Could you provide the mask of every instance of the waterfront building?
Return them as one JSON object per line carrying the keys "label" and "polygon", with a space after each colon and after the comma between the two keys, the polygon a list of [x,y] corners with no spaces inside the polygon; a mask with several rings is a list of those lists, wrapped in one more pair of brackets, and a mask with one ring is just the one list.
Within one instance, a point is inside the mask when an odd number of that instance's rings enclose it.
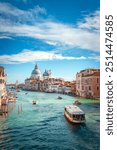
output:
{"label": "waterfront building", "polygon": [[71,87],[70,86],[66,86],[59,84],[49,84],[47,90],[46,88],[46,92],[53,92],[65,94],[70,94],[71,92]]}
{"label": "waterfront building", "polygon": [[[64,86],[68,88],[65,89],[68,90],[69,95],[70,94],[74,95],[75,97],[76,93],[76,81],[66,81],[64,85]],[[67,92],[66,90],[65,93],[66,92]]]}
{"label": "waterfront building", "polygon": [[6,84],[6,76],[4,72],[4,67],[0,66],[0,111],[2,107],[2,105],[3,105],[7,104],[8,100],[7,102],[7,97]]}
{"label": "waterfront building", "polygon": [[39,88],[38,85],[39,87],[38,82],[41,82],[41,80],[35,80],[31,78],[27,78],[25,81],[24,89],[28,90],[32,90],[35,91],[39,90]]}
{"label": "waterfront building", "polygon": [[25,80],[25,84],[23,88],[29,90],[34,90],[34,91],[38,90],[38,81],[42,80],[42,78],[41,71],[39,69],[37,63],[32,71],[30,78],[28,78]]}
{"label": "waterfront building", "polygon": [[31,90],[31,84],[32,80],[28,78],[25,80],[25,84],[24,89]]}
{"label": "waterfront building", "polygon": [[58,89],[58,93],[64,93],[63,85],[59,85]]}
{"label": "waterfront building", "polygon": [[71,86],[63,86],[63,93],[67,94],[71,94]]}
{"label": "waterfront building", "polygon": [[56,84],[63,85],[64,83],[64,79],[60,78],[49,78],[48,81],[50,84]]}
{"label": "waterfront building", "polygon": [[38,90],[38,82],[35,80],[34,79],[31,83],[31,87],[30,85],[31,89],[31,90],[36,91]]}
{"label": "waterfront building", "polygon": [[76,75],[76,95],[81,96],[79,97],[94,98],[99,98],[100,96],[100,70],[98,69],[85,69],[87,70],[82,70],[78,73]]}
{"label": "waterfront building", "polygon": [[48,92],[54,92],[58,93],[59,84],[49,84],[47,91]]}
{"label": "waterfront building", "polygon": [[29,90],[36,91],[51,92],[62,93],[71,94],[72,92],[75,93],[75,91],[74,90],[76,86],[75,87],[75,82],[64,81],[64,79],[62,78],[52,78],[51,75],[51,70],[45,70],[45,73],[44,71],[43,76],[41,76],[41,72],[38,68],[37,64],[36,64],[34,69],[31,74],[31,77],[26,79],[25,82],[25,84],[24,89]]}
{"label": "waterfront building", "polygon": [[36,64],[31,74],[30,78],[28,78],[25,80],[25,84],[24,89],[38,91],[42,91],[46,90],[46,89],[48,86],[48,82],[51,76],[51,70],[45,70],[44,74],[43,72],[43,77],[42,74],[39,68],[38,69],[38,65]]}
{"label": "waterfront building", "polygon": [[72,95],[76,96],[76,81],[72,81],[70,85],[71,85],[71,91]]}
{"label": "waterfront building", "polygon": [[67,82],[64,81],[63,83],[63,80],[60,79],[56,79],[52,81],[55,81],[49,84],[48,85],[47,91],[49,92],[53,92],[67,94],[71,94],[72,91],[71,86],[72,85],[66,85]]}
{"label": "waterfront building", "polygon": [[18,86],[19,89],[24,89],[25,85],[24,83],[19,83]]}
{"label": "waterfront building", "polygon": [[62,90],[63,91],[63,89],[62,89],[64,84],[64,80],[61,78],[51,78],[47,81],[49,81],[48,84],[48,86],[47,91],[52,92],[57,92],[62,93],[64,92],[60,92],[59,91],[60,87]]}
{"label": "waterfront building", "polygon": [[[33,68],[33,70],[31,74],[31,77],[26,79],[25,82],[25,84],[24,89],[28,90],[39,91],[51,92],[56,91],[56,92],[58,91],[57,88],[58,86],[64,83],[64,80],[60,78],[56,79],[58,78],[51,78],[51,70],[45,70],[45,72],[44,72],[42,77],[41,72],[38,67],[36,63],[34,70]],[[57,87],[54,89],[54,88],[56,84]]]}

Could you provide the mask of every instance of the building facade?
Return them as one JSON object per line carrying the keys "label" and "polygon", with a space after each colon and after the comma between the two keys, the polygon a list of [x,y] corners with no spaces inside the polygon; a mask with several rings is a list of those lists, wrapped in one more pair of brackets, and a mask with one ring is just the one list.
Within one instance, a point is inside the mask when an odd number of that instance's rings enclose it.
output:
{"label": "building facade", "polygon": [[45,70],[45,73],[44,71],[43,76],[39,68],[38,69],[38,65],[36,64],[31,74],[30,78],[28,78],[25,80],[25,84],[24,89],[29,90],[38,91],[42,91],[46,90],[46,88],[48,87],[50,76],[51,78],[51,70]]}
{"label": "building facade", "polygon": [[0,110],[2,106],[2,105],[7,103],[7,97],[6,84],[6,76],[4,72],[4,67],[0,66]]}
{"label": "building facade", "polygon": [[25,84],[24,89],[29,90],[36,91],[51,92],[64,93],[68,94],[72,92],[73,88],[73,82],[71,85],[71,82],[65,81],[63,80],[65,79],[59,78],[52,78],[51,75],[51,70],[44,70],[46,71],[42,74],[44,75],[41,75],[41,71],[39,69],[37,65],[35,65],[35,67],[32,72],[30,78],[28,78],[25,80]]}
{"label": "building facade", "polygon": [[76,74],[76,95],[81,97],[90,98],[99,98],[100,96],[100,70],[98,69],[85,69],[87,70],[83,70]]}

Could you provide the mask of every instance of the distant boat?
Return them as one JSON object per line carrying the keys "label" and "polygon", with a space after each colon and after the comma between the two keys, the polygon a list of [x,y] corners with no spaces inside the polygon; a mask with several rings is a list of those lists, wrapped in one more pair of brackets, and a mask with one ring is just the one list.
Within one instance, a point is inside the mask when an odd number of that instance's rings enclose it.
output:
{"label": "distant boat", "polygon": [[33,105],[36,105],[37,104],[36,101],[33,100]]}
{"label": "distant boat", "polygon": [[48,93],[53,93],[53,91],[46,90],[45,92]]}
{"label": "distant boat", "polygon": [[85,117],[85,113],[77,106],[73,105],[69,105],[65,106],[64,110],[64,114],[65,116],[68,120],[69,121],[73,123],[85,123],[86,121]]}
{"label": "distant boat", "polygon": [[77,105],[81,105],[81,102],[77,100],[72,104]]}
{"label": "distant boat", "polygon": [[20,92],[19,88],[18,90],[17,88],[17,92]]}
{"label": "distant boat", "polygon": [[59,95],[57,99],[64,99],[61,97]]}

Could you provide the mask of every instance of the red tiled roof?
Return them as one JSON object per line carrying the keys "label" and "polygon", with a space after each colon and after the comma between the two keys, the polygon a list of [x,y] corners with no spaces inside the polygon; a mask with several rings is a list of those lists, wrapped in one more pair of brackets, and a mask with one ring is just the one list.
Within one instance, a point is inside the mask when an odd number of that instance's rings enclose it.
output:
{"label": "red tiled roof", "polygon": [[85,75],[82,77],[86,77],[95,76],[100,76],[100,72],[93,72],[95,73]]}
{"label": "red tiled roof", "polygon": [[100,72],[95,72],[94,71],[93,76],[100,76]]}

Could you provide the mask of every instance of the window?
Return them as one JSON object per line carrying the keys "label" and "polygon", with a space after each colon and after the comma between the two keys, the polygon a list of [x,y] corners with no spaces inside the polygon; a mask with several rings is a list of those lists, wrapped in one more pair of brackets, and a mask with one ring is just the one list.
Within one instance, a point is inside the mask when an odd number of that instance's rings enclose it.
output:
{"label": "window", "polygon": [[0,81],[1,85],[3,82],[1,78]]}
{"label": "window", "polygon": [[97,85],[97,90],[98,92],[99,88]]}
{"label": "window", "polygon": [[99,83],[99,78],[97,78],[97,83]]}
{"label": "window", "polygon": [[84,90],[84,86],[82,86],[82,90]]}
{"label": "window", "polygon": [[73,118],[75,120],[82,120],[80,121],[85,120],[85,115],[75,115],[74,113]]}
{"label": "window", "polygon": [[91,86],[89,86],[89,90],[91,90]]}

